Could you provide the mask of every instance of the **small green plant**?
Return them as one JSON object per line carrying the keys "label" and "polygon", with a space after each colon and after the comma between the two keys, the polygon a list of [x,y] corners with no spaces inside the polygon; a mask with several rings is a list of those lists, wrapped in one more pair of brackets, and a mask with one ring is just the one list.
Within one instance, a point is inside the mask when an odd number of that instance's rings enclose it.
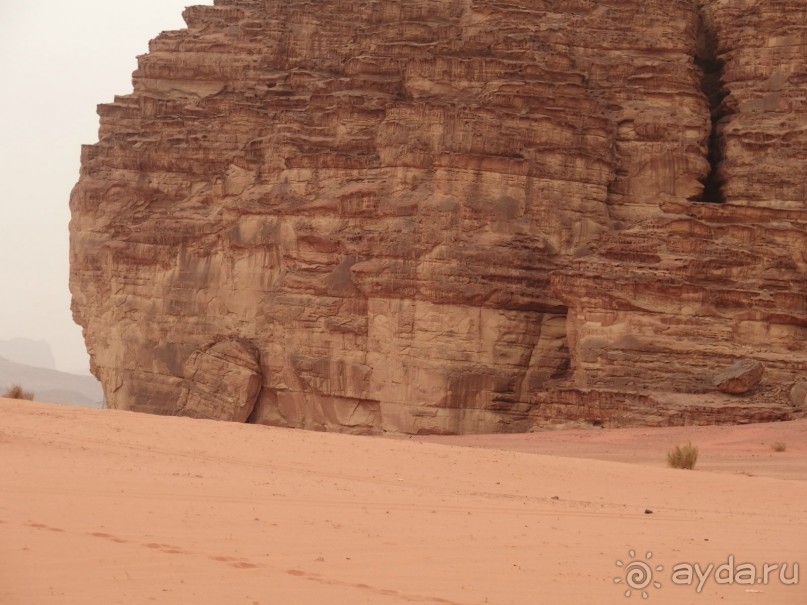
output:
{"label": "small green plant", "polygon": [[18,384],[14,384],[5,391],[2,395],[2,397],[12,399],[16,399],[33,400],[34,396],[33,392],[25,390]]}
{"label": "small green plant", "polygon": [[778,441],[771,444],[771,449],[775,452],[782,452],[786,451],[786,445],[784,442]]}
{"label": "small green plant", "polygon": [[667,462],[670,467],[690,470],[694,468],[697,460],[699,451],[697,446],[693,446],[690,442],[685,445],[676,446],[667,453]]}

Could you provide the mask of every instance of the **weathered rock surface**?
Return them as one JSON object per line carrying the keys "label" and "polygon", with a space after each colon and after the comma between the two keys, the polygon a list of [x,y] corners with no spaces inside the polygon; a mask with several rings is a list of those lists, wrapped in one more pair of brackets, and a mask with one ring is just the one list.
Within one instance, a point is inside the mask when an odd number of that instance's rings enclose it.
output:
{"label": "weathered rock surface", "polygon": [[178,415],[210,419],[243,422],[247,420],[252,412],[261,388],[262,378],[257,350],[251,345],[232,340],[226,340],[202,348],[192,353],[184,365],[183,372],[185,377],[178,404]]}
{"label": "weathered rock surface", "polygon": [[790,399],[792,404],[796,411],[801,412],[807,410],[807,381],[803,380],[798,380],[792,387],[790,391]]}
{"label": "weathered rock surface", "polygon": [[721,391],[725,393],[738,395],[745,394],[755,389],[760,383],[764,375],[764,366],[759,361],[753,360],[738,360],[727,368],[717,373],[713,380],[716,387]]}
{"label": "weathered rock surface", "polygon": [[[731,3],[689,0],[553,0],[503,3],[479,0],[285,2],[224,0],[184,11],[188,30],[161,34],[139,60],[132,93],[100,107],[99,143],[83,148],[81,177],[71,196],[71,283],[74,317],[83,327],[93,366],[113,407],[161,413],[197,408],[218,418],[250,391],[245,375],[219,405],[213,392],[231,366],[212,367],[202,351],[223,340],[251,343],[261,382],[252,422],[357,432],[453,432],[518,431],[549,423],[668,424],[784,419],[794,415],[786,390],[805,371],[805,232],[807,180],[798,166],[806,159],[807,17],[799,3],[783,0]],[[767,367],[765,383],[742,400],[714,391],[710,377],[739,357],[758,360]]]}

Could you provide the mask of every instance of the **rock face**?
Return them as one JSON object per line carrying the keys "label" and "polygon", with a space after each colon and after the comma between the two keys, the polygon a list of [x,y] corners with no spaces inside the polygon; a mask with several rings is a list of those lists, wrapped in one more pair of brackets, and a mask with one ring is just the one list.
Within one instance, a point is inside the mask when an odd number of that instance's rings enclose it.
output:
{"label": "rock face", "polygon": [[[220,0],[215,6],[186,8],[187,30],[162,33],[139,60],[132,93],[100,106],[99,143],[82,148],[82,175],[71,196],[71,282],[73,309],[111,407],[243,419],[257,379],[251,422],[352,432],[446,432],[519,431],[550,423],[669,424],[785,419],[797,414],[787,392],[806,369],[805,233],[807,182],[800,167],[807,158],[807,13],[793,0],[725,2],[688,0],[368,1]],[[761,361],[768,370],[760,388],[741,400],[715,390],[710,377],[739,357]],[[241,343],[239,353],[218,355],[220,342]]]}

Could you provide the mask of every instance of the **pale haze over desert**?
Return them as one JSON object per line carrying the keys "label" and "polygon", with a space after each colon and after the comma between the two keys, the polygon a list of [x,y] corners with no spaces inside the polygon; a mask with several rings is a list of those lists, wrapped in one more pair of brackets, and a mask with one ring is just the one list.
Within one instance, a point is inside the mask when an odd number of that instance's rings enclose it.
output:
{"label": "pale haze over desert", "polygon": [[807,22],[807,10],[792,0],[304,0],[0,1],[0,171],[4,194],[0,215],[0,605],[320,605],[572,605],[646,603],[677,605],[806,605],[807,601]]}
{"label": "pale haze over desert", "polygon": [[3,141],[0,147],[0,171],[4,185],[4,199],[0,207],[0,277],[7,293],[0,299],[0,340],[18,337],[47,341],[53,350],[58,370],[87,373],[89,364],[80,329],[71,319],[68,286],[68,250],[69,193],[78,178],[80,146],[98,141],[96,105],[131,91],[131,73],[136,67],[136,56],[147,52],[148,42],[162,30],[183,28],[182,11],[189,2],[182,0],[148,0],[132,3],[85,0],[78,2],[4,0],[0,5],[0,77],[4,92],[0,99],[0,113],[3,117]]}

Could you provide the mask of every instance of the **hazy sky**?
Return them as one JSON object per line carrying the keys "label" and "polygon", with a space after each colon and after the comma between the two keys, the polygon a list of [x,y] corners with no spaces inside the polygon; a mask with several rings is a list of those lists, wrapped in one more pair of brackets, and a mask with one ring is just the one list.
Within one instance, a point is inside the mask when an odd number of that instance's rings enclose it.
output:
{"label": "hazy sky", "polygon": [[185,27],[180,14],[186,5],[214,3],[210,0],[140,0],[123,2],[118,0],[0,0],[0,118],[2,122],[0,152],[1,199],[0,209],[0,339],[22,337],[47,340],[51,344],[58,370],[85,371],[89,364],[80,329],[72,321],[68,283],[68,248],[69,194],[78,177],[81,144],[97,142],[98,118],[95,105],[112,101],[114,95],[131,93],[131,74],[136,67],[136,56],[147,52],[148,41],[161,31]]}

